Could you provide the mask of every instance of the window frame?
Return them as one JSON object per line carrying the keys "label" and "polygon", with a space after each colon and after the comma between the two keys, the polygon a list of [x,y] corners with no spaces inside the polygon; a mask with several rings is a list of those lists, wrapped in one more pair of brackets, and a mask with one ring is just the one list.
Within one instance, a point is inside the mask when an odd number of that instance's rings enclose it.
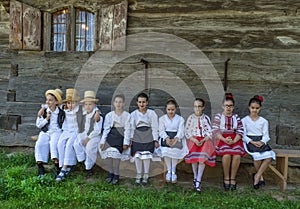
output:
{"label": "window frame", "polygon": [[[50,19],[48,16],[48,20],[50,23],[50,27],[48,28],[49,32],[48,34],[49,36],[49,42],[48,47],[46,46],[50,51],[57,52],[66,52],[70,51],[75,52],[91,52],[95,51],[96,41],[96,26],[97,22],[96,19],[97,15],[96,12],[94,12],[86,8],[80,7],[75,7],[71,6],[73,7],[64,8],[60,8],[50,13]],[[92,47],[91,45],[92,49],[91,51],[83,50],[85,51],[77,51],[76,48],[76,11],[84,11],[84,12],[93,14],[93,18]],[[67,22],[66,43],[66,50],[64,51],[55,51],[53,47],[54,46],[53,39],[54,39],[53,34],[54,34],[53,29],[54,22],[53,21],[53,15],[56,13],[61,12],[64,10],[68,10],[68,14],[69,14]]]}

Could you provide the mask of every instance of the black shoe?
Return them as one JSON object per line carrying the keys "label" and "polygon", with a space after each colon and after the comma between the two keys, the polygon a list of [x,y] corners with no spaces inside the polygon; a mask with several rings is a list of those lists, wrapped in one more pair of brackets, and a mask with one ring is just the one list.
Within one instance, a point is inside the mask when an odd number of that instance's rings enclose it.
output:
{"label": "black shoe", "polygon": [[259,190],[259,186],[260,186],[258,182],[258,184],[254,184],[255,180],[255,174],[256,176],[255,172],[252,176],[253,178],[253,188],[257,190],[258,188]]}
{"label": "black shoe", "polygon": [[227,184],[226,185],[225,181],[229,181],[230,182],[230,181],[230,179],[224,179],[223,186],[225,191],[229,191],[230,187],[230,184],[231,183]]}
{"label": "black shoe", "polygon": [[266,186],[265,185],[265,181],[264,180],[260,180],[259,182],[259,186],[262,187]]}
{"label": "black shoe", "polygon": [[[196,192],[200,193],[201,191],[201,182],[199,181],[195,181],[195,187],[194,187],[196,191]],[[197,184],[198,184],[198,185],[197,186]]]}
{"label": "black shoe", "polygon": [[91,177],[93,174],[93,170],[91,169],[87,169],[86,171],[86,175],[87,177]]}
{"label": "black shoe", "polygon": [[38,176],[40,177],[45,174],[45,170],[43,164],[41,163],[42,164],[37,164],[38,166]]}
{"label": "black shoe", "polygon": [[117,185],[119,182],[119,175],[114,175],[114,177],[112,181],[113,186],[114,185]]}
{"label": "black shoe", "polygon": [[107,183],[111,183],[112,182],[114,178],[114,174],[113,173],[109,173],[107,179]]}

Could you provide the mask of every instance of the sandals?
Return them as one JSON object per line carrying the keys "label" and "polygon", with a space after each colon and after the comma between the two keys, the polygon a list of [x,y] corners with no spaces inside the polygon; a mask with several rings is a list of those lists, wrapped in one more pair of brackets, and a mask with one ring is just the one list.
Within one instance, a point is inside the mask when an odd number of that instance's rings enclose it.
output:
{"label": "sandals", "polygon": [[56,181],[60,181],[64,179],[66,176],[67,171],[65,170],[61,170],[60,172],[56,177]]}
{"label": "sandals", "polygon": [[230,182],[230,187],[232,191],[235,191],[236,189],[236,180],[234,179],[229,180],[231,181],[235,181],[235,184],[231,184]]}
{"label": "sandals", "polygon": [[[230,187],[231,187],[230,180],[231,179],[226,179],[224,178],[223,186],[225,191],[229,191]],[[230,182],[228,184],[226,183],[225,182],[225,181]]]}

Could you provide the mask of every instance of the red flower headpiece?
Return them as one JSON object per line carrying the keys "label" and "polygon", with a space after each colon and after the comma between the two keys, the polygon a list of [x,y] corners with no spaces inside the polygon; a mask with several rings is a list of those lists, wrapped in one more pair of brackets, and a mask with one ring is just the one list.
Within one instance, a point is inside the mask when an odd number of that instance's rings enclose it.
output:
{"label": "red flower headpiece", "polygon": [[263,102],[263,97],[259,95],[257,98],[260,102]]}
{"label": "red flower headpiece", "polygon": [[233,99],[233,95],[231,93],[227,93],[229,94],[226,94],[226,98]]}

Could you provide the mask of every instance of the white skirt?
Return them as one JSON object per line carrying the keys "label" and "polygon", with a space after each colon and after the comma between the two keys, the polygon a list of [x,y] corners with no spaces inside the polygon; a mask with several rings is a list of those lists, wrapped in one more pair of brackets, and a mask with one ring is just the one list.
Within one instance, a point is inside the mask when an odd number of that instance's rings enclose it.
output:
{"label": "white skirt", "polygon": [[275,160],[276,160],[276,155],[274,151],[273,150],[269,151],[261,152],[249,152],[247,148],[247,146],[245,142],[243,142],[244,146],[244,148],[248,154],[252,156],[254,160],[255,161],[262,160],[266,159],[271,158]]}
{"label": "white skirt", "polygon": [[175,159],[183,159],[189,152],[185,139],[182,139],[182,145],[183,145],[182,149],[174,148],[169,147],[161,146],[160,147],[161,152],[159,153],[160,157],[167,157]]}
{"label": "white skirt", "polygon": [[117,159],[121,159],[122,161],[129,160],[130,158],[130,149],[129,147],[126,151],[125,149],[121,154],[119,151],[119,150],[113,147],[110,147],[105,150],[104,151],[100,149],[99,150],[100,155],[102,159],[111,158]]}

